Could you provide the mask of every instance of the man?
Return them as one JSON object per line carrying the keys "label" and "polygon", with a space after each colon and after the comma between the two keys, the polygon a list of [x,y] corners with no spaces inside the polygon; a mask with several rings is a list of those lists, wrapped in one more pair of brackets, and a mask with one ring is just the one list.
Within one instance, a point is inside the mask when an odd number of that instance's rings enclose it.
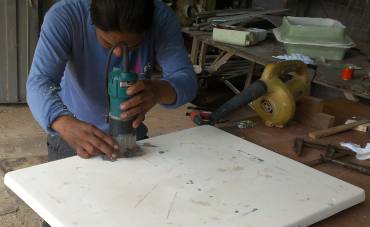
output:
{"label": "man", "polygon": [[[118,144],[108,133],[108,125],[105,121],[106,111],[106,101],[104,68],[110,48],[119,42],[126,42],[131,50],[130,61],[132,66],[142,79],[128,90],[128,94],[134,97],[120,106],[126,112],[120,118],[126,119],[136,115],[133,125],[137,130],[137,140],[146,138],[147,129],[142,123],[146,114],[154,105],[159,104],[169,108],[174,108],[189,102],[195,97],[197,89],[197,81],[183,44],[181,29],[173,12],[163,3],[158,0],[62,0],[56,3],[46,14],[27,83],[27,97],[30,108],[34,116],[45,131],[49,133],[48,140],[48,155],[50,161],[72,156],[76,154],[83,158],[87,158],[102,154],[110,157],[118,150]],[[154,59],[158,62],[162,69],[162,79],[158,80],[143,79],[149,78]],[[119,66],[122,61],[123,52],[122,48],[116,48],[112,60],[112,66]],[[42,226],[49,226],[45,222]]]}
{"label": "man", "polygon": [[[48,149],[49,161],[65,158],[76,154],[83,158],[87,158],[102,154],[110,157],[118,150],[118,144],[108,133],[108,125],[105,121],[106,111],[106,102],[104,69],[109,50],[113,46],[119,42],[126,42],[131,50],[130,59],[132,67],[143,79],[138,82],[128,89],[128,94],[134,97],[121,105],[121,109],[126,111],[120,118],[125,119],[136,116],[133,125],[137,130],[137,140],[146,138],[147,129],[142,123],[146,114],[154,105],[159,104],[169,108],[174,108],[189,102],[195,97],[197,89],[197,81],[183,43],[181,29],[173,12],[161,0],[60,0],[46,14],[27,83],[27,97],[30,108],[34,116],[44,130],[49,133],[48,140]],[[144,79],[149,77],[155,59],[162,68],[162,79],[158,80]],[[111,66],[118,66],[122,63],[123,50],[119,47],[114,50]]]}

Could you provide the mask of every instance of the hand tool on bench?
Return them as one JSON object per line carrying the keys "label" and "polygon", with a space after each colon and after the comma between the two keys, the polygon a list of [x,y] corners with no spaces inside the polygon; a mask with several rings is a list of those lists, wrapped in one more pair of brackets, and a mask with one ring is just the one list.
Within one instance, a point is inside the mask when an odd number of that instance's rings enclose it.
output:
{"label": "hand tool on bench", "polygon": [[[302,157],[303,156],[304,150],[306,147],[325,151],[330,153],[332,158],[341,158],[350,155],[354,155],[353,152],[345,148],[340,147],[336,145],[330,144],[326,144],[321,142],[315,141],[308,141],[302,138],[296,138],[294,142],[294,150],[296,154],[300,157]],[[306,163],[305,164],[309,166],[315,166],[323,163],[323,159],[317,159]]]}
{"label": "hand tool on bench", "polygon": [[363,173],[370,176],[370,167],[365,166],[357,164],[350,162],[346,162],[338,160],[338,158],[342,158],[346,156],[353,156],[355,155],[351,150],[344,148],[331,144],[325,144],[321,142],[304,140],[303,138],[296,138],[294,142],[294,149],[296,154],[300,157],[303,155],[303,151],[305,147],[322,150],[326,151],[325,155],[321,155],[321,159],[317,160],[311,162],[306,164],[310,166],[314,166],[326,162],[328,162],[339,165],[343,167]]}
{"label": "hand tool on bench", "polygon": [[370,176],[370,167],[365,166],[349,162],[339,161],[341,160],[334,159],[325,155],[321,155],[321,158],[323,162],[327,162],[335,164],[343,167],[346,168],[357,171],[359,172]]}
{"label": "hand tool on bench", "polygon": [[[249,104],[263,120],[268,127],[283,127],[295,115],[296,101],[308,93],[309,85],[306,65],[300,61],[284,61],[282,62],[272,63],[267,65],[262,75],[260,80],[255,81],[251,85],[222,105],[215,111],[207,115],[201,114],[201,112],[194,111],[191,115],[193,122],[198,125],[210,124],[214,124],[231,112],[239,108]],[[293,74],[290,79],[285,80],[281,77],[289,73]]]}
{"label": "hand tool on bench", "polygon": [[304,156],[303,155],[304,149],[306,147],[316,149],[323,150],[327,151],[334,150],[342,154],[349,155],[354,155],[354,153],[350,150],[336,145],[323,143],[324,142],[314,141],[309,141],[302,138],[296,138],[294,142],[294,150],[296,154],[300,157]]}
{"label": "hand tool on bench", "polygon": [[[107,118],[110,133],[117,141],[119,145],[119,154],[112,159],[119,157],[130,157],[135,155],[138,151],[138,147],[136,144],[136,130],[132,127],[133,118],[126,120],[122,120],[120,116],[123,112],[120,108],[121,103],[128,101],[131,97],[127,95],[127,89],[132,85],[138,81],[138,75],[134,72],[130,71],[129,56],[129,49],[126,43],[120,42],[111,48],[108,57],[105,70],[106,84],[106,91],[108,99],[107,103],[108,103],[107,107],[109,114]],[[111,59],[114,49],[118,47],[123,47],[123,59],[122,68],[115,67],[109,72],[111,61]]]}
{"label": "hand tool on bench", "polygon": [[370,122],[370,120],[365,119],[353,123],[341,125],[329,128],[329,129],[320,130],[312,132],[309,133],[309,137],[313,139],[317,139],[325,137],[336,134],[342,132],[347,131],[356,127],[360,125],[365,124]]}

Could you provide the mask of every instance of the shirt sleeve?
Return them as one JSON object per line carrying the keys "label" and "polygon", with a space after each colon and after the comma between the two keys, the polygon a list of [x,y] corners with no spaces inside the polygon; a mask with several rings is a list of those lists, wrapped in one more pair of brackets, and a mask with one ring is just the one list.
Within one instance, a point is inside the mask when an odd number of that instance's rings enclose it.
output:
{"label": "shirt sleeve", "polygon": [[167,6],[162,6],[163,8],[157,18],[160,17],[160,21],[157,25],[157,28],[155,34],[155,49],[156,59],[162,69],[162,79],[169,82],[176,92],[177,96],[176,102],[173,104],[163,106],[170,108],[175,108],[193,100],[197,94],[198,88],[198,82],[187,52],[186,48],[185,48],[180,25],[176,16]]}
{"label": "shirt sleeve", "polygon": [[44,130],[49,133],[54,133],[50,126],[57,117],[64,115],[73,115],[63,103],[58,93],[60,90],[60,85],[68,59],[70,58],[72,42],[72,24],[66,10],[56,4],[46,15],[43,24],[41,28],[40,37],[38,41],[26,86],[27,88],[27,101],[33,115]]}

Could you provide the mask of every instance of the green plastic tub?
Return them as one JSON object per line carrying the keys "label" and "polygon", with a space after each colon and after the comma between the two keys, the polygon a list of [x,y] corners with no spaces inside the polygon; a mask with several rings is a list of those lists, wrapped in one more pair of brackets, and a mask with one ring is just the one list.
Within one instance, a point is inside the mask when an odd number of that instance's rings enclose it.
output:
{"label": "green plastic tub", "polygon": [[346,51],[350,48],[346,47],[335,47],[315,46],[310,45],[294,44],[286,44],[286,49],[288,54],[295,54],[297,53],[302,54],[308,56],[312,58],[324,58],[328,60],[341,60],[344,58]]}
{"label": "green plastic tub", "polygon": [[279,28],[282,39],[291,42],[307,42],[334,43],[341,44],[346,41],[345,32],[346,27],[338,21],[328,18],[319,18],[297,17],[284,17],[283,20],[282,26]]}
{"label": "green plastic tub", "polygon": [[345,35],[345,27],[335,20],[319,18],[311,18],[285,17],[282,26],[273,30],[273,32],[277,40],[285,44],[288,54],[299,53],[314,58],[324,58],[328,60],[341,60],[344,58],[346,51],[355,46],[355,45],[351,38]]}

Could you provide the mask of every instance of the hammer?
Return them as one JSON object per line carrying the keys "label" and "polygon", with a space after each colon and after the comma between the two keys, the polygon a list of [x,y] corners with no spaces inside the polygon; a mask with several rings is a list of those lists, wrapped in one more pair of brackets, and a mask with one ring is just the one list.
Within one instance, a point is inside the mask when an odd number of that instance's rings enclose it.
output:
{"label": "hammer", "polygon": [[365,119],[363,120],[357,121],[353,123],[342,125],[341,125],[334,127],[317,131],[311,132],[309,133],[309,137],[313,139],[317,139],[332,135],[349,130],[354,128],[360,125],[362,125],[370,122],[370,121]]}
{"label": "hammer", "polygon": [[296,154],[300,157],[304,156],[303,155],[303,151],[305,147],[322,150],[327,151],[333,151],[338,152],[342,154],[349,155],[354,155],[352,151],[348,149],[340,147],[336,145],[321,143],[323,142],[313,141],[308,141],[302,138],[296,138],[294,142],[294,149]]}

